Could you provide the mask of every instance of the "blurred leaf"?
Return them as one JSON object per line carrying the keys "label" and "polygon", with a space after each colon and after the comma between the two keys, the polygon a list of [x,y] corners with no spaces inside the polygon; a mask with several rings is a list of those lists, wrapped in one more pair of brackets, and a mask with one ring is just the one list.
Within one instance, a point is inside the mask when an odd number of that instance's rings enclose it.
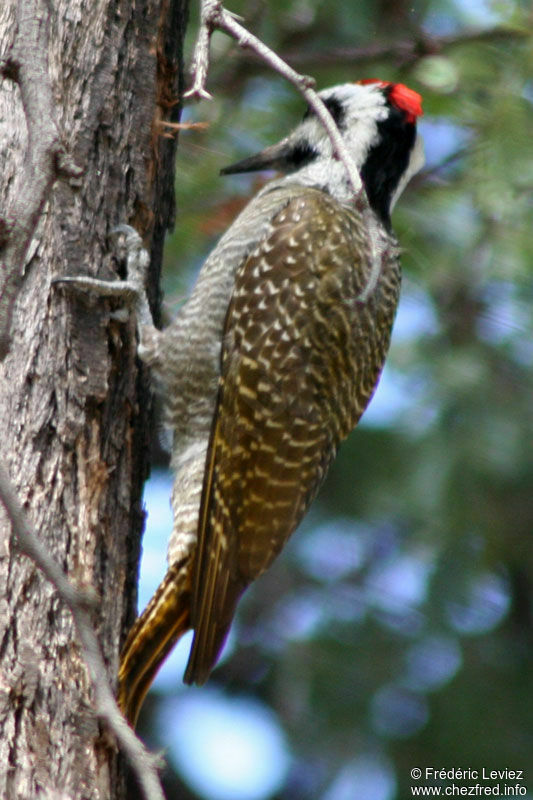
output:
{"label": "blurred leaf", "polygon": [[[234,652],[212,676],[214,685],[256,696],[273,708],[290,739],[293,768],[280,799],[344,798],[361,777],[359,755],[384,766],[365,787],[361,800],[409,798],[410,769],[430,765],[526,769],[533,748],[531,667],[533,551],[533,196],[533,94],[530,13],[525,3],[472,3],[435,0],[405,4],[304,0],[264,3],[240,0],[231,6],[268,44],[301,60],[322,86],[366,76],[400,80],[423,92],[428,153],[435,159],[400,200],[393,222],[404,251],[403,325],[394,332],[381,403],[390,413],[359,427],[343,446],[312,512],[274,567],[247,594],[241,606]],[[280,138],[301,117],[304,105],[294,90],[219,34],[208,85],[216,100],[187,108],[187,119],[209,121],[209,131],[180,134],[177,183],[178,225],[166,248],[166,294],[184,296],[205,255],[258,184],[248,177],[219,178],[220,168]],[[456,621],[461,617],[488,621],[476,636]],[[474,30],[503,28],[498,34],[468,36]],[[348,47],[354,58],[328,58]],[[382,45],[379,58],[367,54],[369,45]],[[398,385],[406,397],[396,409]],[[308,536],[315,557],[303,546]],[[332,551],[328,559],[328,525]]]}

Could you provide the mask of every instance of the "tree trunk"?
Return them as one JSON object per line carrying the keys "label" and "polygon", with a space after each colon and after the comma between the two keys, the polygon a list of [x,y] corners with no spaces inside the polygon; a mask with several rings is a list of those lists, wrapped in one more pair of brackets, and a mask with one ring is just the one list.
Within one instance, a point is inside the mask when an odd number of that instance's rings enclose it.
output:
{"label": "tree trunk", "polygon": [[[100,599],[94,621],[113,684],[124,633],[135,615],[139,539],[143,522],[141,491],[147,472],[150,401],[136,355],[135,320],[122,322],[110,316],[111,301],[85,299],[50,286],[54,276],[81,274],[112,278],[118,267],[108,235],[115,225],[126,222],[137,228],[152,252],[150,296],[155,309],[164,231],[174,223],[173,186],[175,139],[161,136],[160,120],[177,120],[181,75],[181,44],[186,21],[186,0],[54,0],[50,20],[48,56],[57,123],[69,152],[84,171],[79,181],[55,181],[27,251],[23,281],[14,310],[11,350],[0,368],[0,457],[39,536],[75,585],[94,587]],[[15,551],[2,509],[0,527],[0,798],[117,798],[123,791],[122,771],[113,742],[102,731],[92,708],[91,689],[71,618],[51,586],[30,560]],[[15,179],[27,156],[26,122],[17,85],[6,77],[0,84],[0,217],[9,204]],[[16,32],[16,0],[4,0],[0,7],[0,58],[8,53]]]}

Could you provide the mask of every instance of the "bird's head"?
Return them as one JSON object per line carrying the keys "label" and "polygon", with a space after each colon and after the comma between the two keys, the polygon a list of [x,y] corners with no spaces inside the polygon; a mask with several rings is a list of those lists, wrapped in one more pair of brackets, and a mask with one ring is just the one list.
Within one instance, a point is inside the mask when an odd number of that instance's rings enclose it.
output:
{"label": "bird's head", "polygon": [[[319,94],[334,120],[363,181],[370,204],[378,216],[387,226],[390,222],[390,212],[410,178],[420,169],[424,162],[423,145],[416,129],[417,118],[422,115],[421,96],[402,84],[368,79],[357,83],[348,83],[322,90]],[[301,123],[285,138],[255,155],[238,162],[222,170],[222,174],[229,174],[272,169],[291,175],[295,181],[317,186],[344,200],[351,194],[345,169],[334,155],[331,141],[324,127],[312,110],[308,109]]]}

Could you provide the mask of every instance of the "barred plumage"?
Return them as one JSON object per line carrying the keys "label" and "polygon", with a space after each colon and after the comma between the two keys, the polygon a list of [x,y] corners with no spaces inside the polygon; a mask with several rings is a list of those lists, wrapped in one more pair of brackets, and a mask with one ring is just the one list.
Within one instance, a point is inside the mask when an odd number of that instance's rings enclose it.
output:
{"label": "barred plumage", "polygon": [[[172,325],[161,333],[152,328],[141,329],[140,353],[154,371],[166,399],[167,422],[173,434],[172,468],[175,476],[172,498],[174,525],[169,545],[169,573],[145,612],[134,625],[124,646],[119,677],[119,701],[133,722],[156,669],[182,632],[193,627],[194,639],[184,681],[203,684],[217,660],[243,590],[270,565],[300,521],[318,491],[340,442],[353,429],[375,390],[389,344],[400,284],[398,249],[388,221],[392,201],[421,162],[414,122],[420,112],[418,95],[405,88],[399,93],[392,85],[375,82],[368,85],[348,84],[322,92],[325,101],[335,98],[338,126],[361,171],[372,210],[371,227],[353,197],[341,163],[331,156],[331,145],[317,120],[308,115],[294,133],[259,156],[242,162],[240,168],[252,169],[274,164],[292,174],[268,183],[248,205],[206,261],[191,296]],[[392,134],[395,154],[403,163],[373,177],[365,167]],[[388,150],[378,160],[378,171],[387,164]]]}

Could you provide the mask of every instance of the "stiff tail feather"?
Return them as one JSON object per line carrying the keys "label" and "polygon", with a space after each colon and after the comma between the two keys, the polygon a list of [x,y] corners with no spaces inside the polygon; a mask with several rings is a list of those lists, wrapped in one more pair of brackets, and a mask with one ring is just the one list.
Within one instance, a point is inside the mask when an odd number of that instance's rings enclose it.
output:
{"label": "stiff tail feather", "polygon": [[131,725],[135,727],[141,707],[147,692],[159,668],[178,640],[190,628],[190,573],[188,559],[184,559],[171,566],[146,609],[135,622],[128,635],[121,654],[117,698],[119,706]]}

